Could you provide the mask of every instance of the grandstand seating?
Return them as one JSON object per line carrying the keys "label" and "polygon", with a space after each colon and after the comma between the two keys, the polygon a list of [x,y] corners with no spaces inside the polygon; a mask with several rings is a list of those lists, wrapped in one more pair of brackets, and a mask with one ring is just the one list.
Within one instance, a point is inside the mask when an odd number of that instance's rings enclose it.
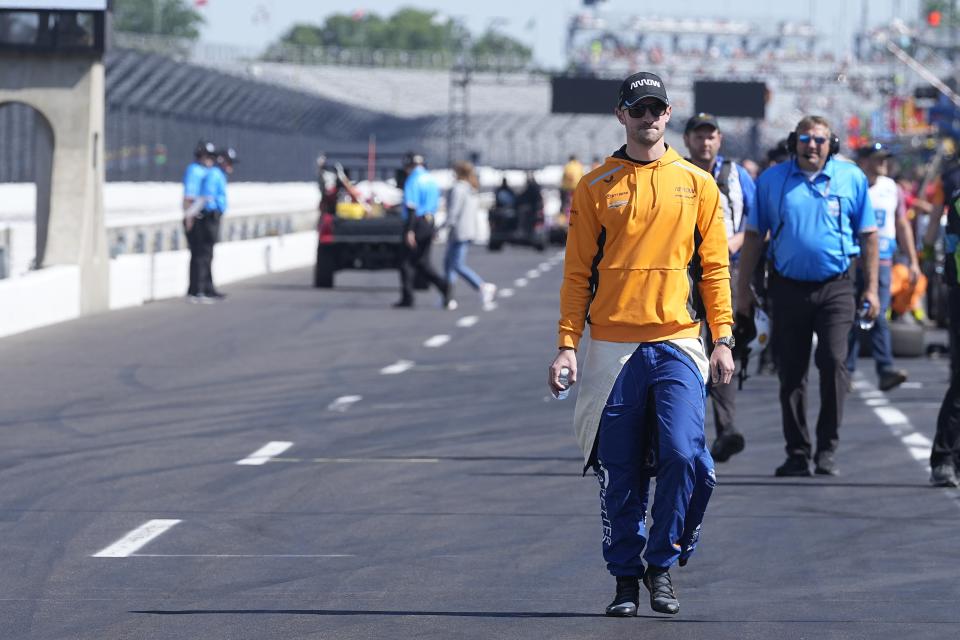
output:
{"label": "grandstand seating", "polygon": [[[118,48],[106,56],[107,100],[107,175],[109,180],[176,180],[199,138],[237,147],[242,152],[236,180],[312,180],[314,156],[321,149],[334,159],[352,156],[359,164],[372,134],[382,163],[396,163],[396,154],[413,149],[424,151],[433,167],[444,166],[449,159],[454,85],[459,76],[449,69],[307,65],[262,60],[247,52],[240,55],[226,51],[167,46],[166,55]],[[723,117],[724,153],[738,158],[774,145],[806,112],[824,115],[839,126],[850,113],[863,115],[877,108],[893,90],[904,92],[902,66],[878,49],[866,47],[862,61],[839,62],[805,49],[764,49],[761,53],[724,55],[722,47],[687,48],[669,52],[654,65],[649,47],[624,48],[619,45],[611,49],[571,48],[570,59],[599,75],[618,78],[642,65],[659,72],[666,80],[675,113],[667,140],[678,145],[681,126],[694,109],[692,87],[697,79],[764,80],[771,92],[766,119],[757,127],[760,149],[751,149],[754,122]],[[571,152],[588,162],[595,156],[603,156],[622,143],[622,131],[612,116],[550,114],[550,78],[532,71],[471,73],[467,87],[465,149],[485,164],[526,169],[564,161]],[[0,181],[27,180],[31,175],[33,115],[26,108],[16,106],[0,109]],[[739,23],[699,21],[693,27],[741,39],[744,29]],[[797,37],[808,42],[812,36],[802,29]]]}

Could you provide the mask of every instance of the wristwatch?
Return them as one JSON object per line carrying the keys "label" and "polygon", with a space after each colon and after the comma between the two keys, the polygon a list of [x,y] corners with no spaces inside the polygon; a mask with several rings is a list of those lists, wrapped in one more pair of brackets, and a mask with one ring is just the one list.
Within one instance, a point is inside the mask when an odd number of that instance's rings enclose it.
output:
{"label": "wristwatch", "polygon": [[727,347],[732,350],[734,349],[736,342],[734,336],[725,336],[727,337],[722,337],[715,340],[714,343],[715,346],[719,345],[723,345]]}

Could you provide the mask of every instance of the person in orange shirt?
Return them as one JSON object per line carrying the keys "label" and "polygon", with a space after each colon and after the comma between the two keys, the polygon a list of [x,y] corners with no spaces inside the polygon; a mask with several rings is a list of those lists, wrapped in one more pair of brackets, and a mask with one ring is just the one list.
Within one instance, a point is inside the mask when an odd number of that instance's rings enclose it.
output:
{"label": "person in orange shirt", "polygon": [[568,161],[564,166],[561,181],[561,213],[568,215],[573,193],[582,177],[584,172],[583,167],[575,154],[571,154]]}
{"label": "person in orange shirt", "polygon": [[[713,176],[685,160],[662,139],[672,111],[662,79],[642,71],[624,80],[614,112],[625,131],[627,143],[581,180],[573,197],[560,302],[559,351],[548,370],[548,384],[555,396],[567,387],[560,376],[566,368],[570,386],[579,380],[577,353],[589,315],[591,338],[573,419],[587,469],[592,467],[600,483],[603,554],[609,571],[617,580],[616,596],[606,610],[612,616],[636,616],[640,577],[649,591],[652,610],[675,615],[680,610],[668,569],[676,562],[684,563],[698,540],[702,517],[715,480],[712,458],[704,443],[705,379],[728,384],[734,372],[729,254],[719,190]],[[649,536],[645,525],[648,478],[641,465],[649,453],[656,458],[656,483]],[[702,320],[693,303],[694,288],[700,296],[716,347],[708,361],[700,336]]]}

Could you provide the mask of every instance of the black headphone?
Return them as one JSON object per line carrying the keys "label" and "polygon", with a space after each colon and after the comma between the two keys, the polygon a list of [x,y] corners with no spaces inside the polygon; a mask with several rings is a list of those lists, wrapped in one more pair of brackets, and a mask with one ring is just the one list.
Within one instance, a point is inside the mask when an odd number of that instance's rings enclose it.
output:
{"label": "black headphone", "polygon": [[[830,134],[829,141],[829,155],[835,155],[839,153],[840,147],[840,140],[838,136],[832,133]],[[790,155],[795,156],[796,154],[797,134],[795,130],[790,132],[787,138],[787,144]]]}

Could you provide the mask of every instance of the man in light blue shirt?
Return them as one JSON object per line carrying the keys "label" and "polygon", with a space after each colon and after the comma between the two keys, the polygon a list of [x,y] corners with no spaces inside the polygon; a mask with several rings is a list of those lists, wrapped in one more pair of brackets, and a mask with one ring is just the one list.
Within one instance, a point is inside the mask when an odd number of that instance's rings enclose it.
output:
{"label": "man in light blue shirt", "polygon": [[200,141],[195,148],[195,158],[185,171],[183,181],[184,189],[182,207],[184,215],[183,225],[191,255],[189,275],[188,300],[192,302],[202,301],[201,291],[202,285],[197,276],[200,272],[203,249],[200,240],[201,232],[197,225],[198,218],[206,203],[202,191],[204,182],[215,163],[216,147],[212,142]]}
{"label": "man in light blue shirt", "polygon": [[404,184],[404,230],[400,265],[401,299],[392,306],[399,308],[410,308],[414,306],[413,280],[418,273],[437,288],[443,296],[443,307],[451,311],[457,307],[456,301],[452,298],[450,285],[433,267],[430,260],[430,250],[435,230],[435,217],[439,204],[439,187],[436,181],[425,168],[423,156],[417,154],[409,154],[404,160],[404,168],[407,174]]}
{"label": "man in light blue shirt", "polygon": [[[837,475],[835,455],[849,375],[846,366],[848,334],[857,310],[854,284],[849,271],[858,257],[866,279],[861,302],[865,317],[875,318],[880,308],[878,293],[877,228],[865,174],[854,164],[834,157],[840,144],[826,120],[818,116],[806,116],[799,123],[787,142],[793,159],[767,169],[757,181],[757,209],[749,215],[740,265],[739,288],[745,292],[768,233],[770,238],[767,258],[771,267],[769,292],[773,314],[773,345],[780,382],[780,398],[787,459],[775,472],[777,476],[810,476],[809,461],[813,457],[817,475]],[[819,339],[814,361],[820,372],[820,412],[817,424],[815,452],[807,429],[805,388],[814,331]],[[735,302],[738,318],[752,318],[752,299],[743,295]]]}
{"label": "man in light blue shirt", "polygon": [[[753,179],[741,165],[725,158],[719,153],[723,142],[723,137],[717,118],[710,113],[699,113],[687,120],[683,138],[688,151],[687,160],[712,175],[718,184],[730,257],[730,277],[732,300],[736,300],[738,295],[737,284],[739,256],[743,240],[746,220],[756,207],[756,189]],[[725,462],[745,448],[745,438],[735,424],[735,404],[736,388],[730,383],[709,383],[709,392],[714,413],[714,422],[717,436],[711,447],[711,455],[715,462]],[[706,328],[708,354],[713,352],[714,339]]]}
{"label": "man in light blue shirt", "polygon": [[191,267],[191,282],[197,282],[196,301],[205,302],[225,299],[226,295],[215,288],[212,279],[212,265],[214,245],[219,238],[221,217],[227,212],[227,188],[228,176],[232,174],[234,165],[237,161],[236,151],[231,147],[216,153],[216,166],[211,167],[201,183],[200,192],[204,205],[194,224],[193,231]]}

